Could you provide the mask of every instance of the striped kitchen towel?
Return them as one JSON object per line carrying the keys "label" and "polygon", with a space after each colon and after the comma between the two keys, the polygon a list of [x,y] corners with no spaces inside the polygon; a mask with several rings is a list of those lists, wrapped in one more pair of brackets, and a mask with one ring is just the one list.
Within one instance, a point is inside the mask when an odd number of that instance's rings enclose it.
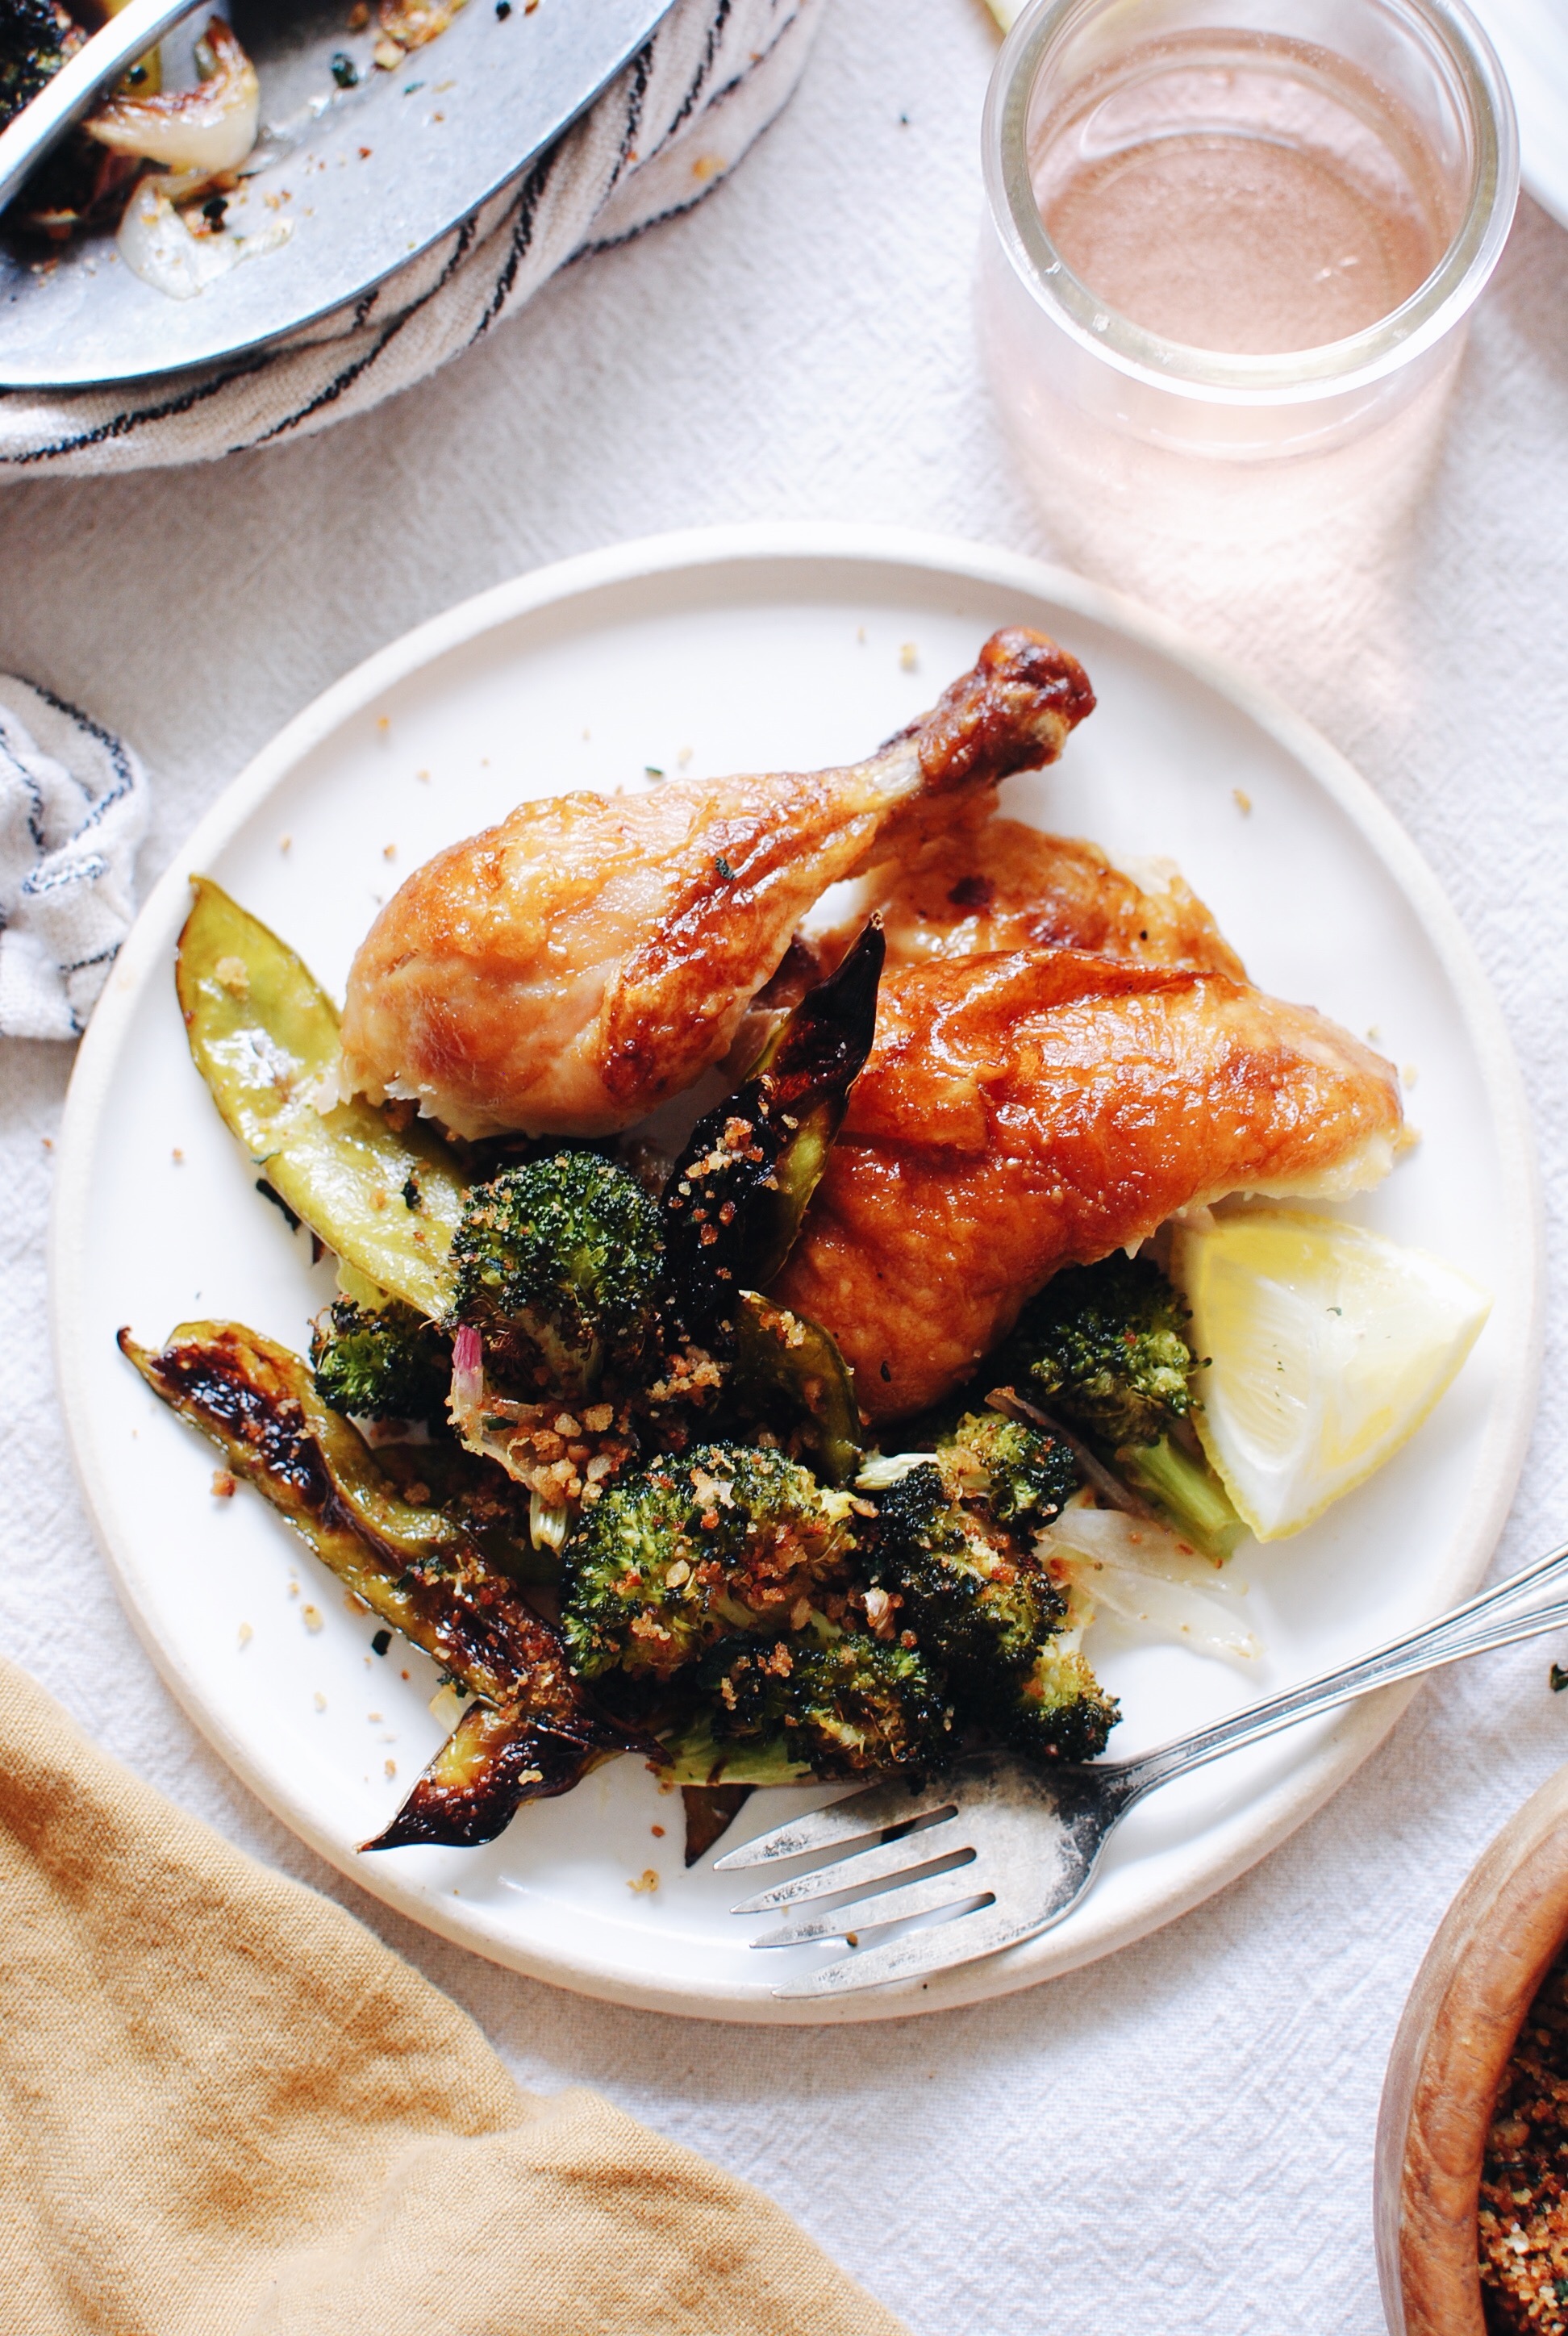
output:
{"label": "striped kitchen towel", "polygon": [[149,812],[149,783],[139,759],[118,738],[50,693],[14,677],[0,676],[0,1036],[68,1040],[79,1036],[134,915],[134,861]]}
{"label": "striped kitchen towel", "polygon": [[424,379],[522,306],[565,262],[626,239],[657,221],[690,207],[723,178],[783,107],[800,77],[824,0],[678,0],[654,34],[588,113],[517,180],[371,295],[284,345],[211,369],[113,390],[0,394],[0,479],[104,473],[196,462],[317,432]]}

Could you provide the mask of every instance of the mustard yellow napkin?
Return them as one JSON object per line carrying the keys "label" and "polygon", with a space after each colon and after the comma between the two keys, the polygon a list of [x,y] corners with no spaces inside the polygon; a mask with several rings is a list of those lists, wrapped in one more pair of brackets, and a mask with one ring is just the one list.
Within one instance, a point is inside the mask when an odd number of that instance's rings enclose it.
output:
{"label": "mustard yellow napkin", "polygon": [[27,1676],[0,1661],[0,2330],[4,2336],[899,2336],[900,2324],[847,2278],[769,2201],[583,2090],[547,2098],[522,2094],[467,2017],[336,1904],[248,1860],[98,1751]]}

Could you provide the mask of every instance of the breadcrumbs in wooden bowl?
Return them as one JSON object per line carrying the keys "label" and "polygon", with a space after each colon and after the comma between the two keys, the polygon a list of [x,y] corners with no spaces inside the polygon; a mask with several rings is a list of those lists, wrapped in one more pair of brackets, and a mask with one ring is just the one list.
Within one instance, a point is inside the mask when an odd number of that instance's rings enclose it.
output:
{"label": "breadcrumbs in wooden bowl", "polygon": [[1506,2336],[1568,2336],[1568,1954],[1560,1952],[1531,2005],[1499,2085],[1480,2185],[1478,2245],[1483,2306],[1488,2329]]}
{"label": "breadcrumbs in wooden bowl", "polygon": [[1376,2163],[1376,2232],[1384,2309],[1394,2336],[1568,2336],[1568,1767],[1539,1790],[1488,1847],[1448,1911],[1419,1970],[1391,2052],[1379,2118]]}

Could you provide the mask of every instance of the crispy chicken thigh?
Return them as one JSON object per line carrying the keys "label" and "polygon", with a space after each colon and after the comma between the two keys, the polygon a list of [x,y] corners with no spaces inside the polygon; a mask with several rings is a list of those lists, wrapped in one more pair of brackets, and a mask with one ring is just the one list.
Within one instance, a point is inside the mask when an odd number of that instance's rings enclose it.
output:
{"label": "crispy chicken thigh", "polygon": [[1402,1127],[1393,1068],[1312,1009],[1278,1002],[1231,976],[1163,968],[1071,949],[1029,949],[891,968],[882,981],[876,1042],[794,1250],[772,1294],[831,1329],[852,1368],[861,1408],[876,1421],[921,1410],[960,1383],[1011,1326],[1025,1300],[1064,1264],[1091,1261],[1150,1235],[1173,1212],[1235,1192],[1327,1197],[1365,1188],[1388,1172]]}
{"label": "crispy chicken thigh", "polygon": [[624,1127],[687,1085],[726,1052],[752,998],[785,956],[795,924],[830,884],[870,868],[894,851],[918,851],[928,835],[1008,774],[1050,763],[1095,701],[1082,667],[1045,636],[1018,628],[996,634],[933,710],[864,763],[828,772],[667,783],[647,795],[608,797],[581,792],[522,804],[498,826],[440,853],[408,880],[377,918],[352,966],[342,1027],[342,1084],[348,1092],[409,1097],[459,1133],[607,1134]]}
{"label": "crispy chicken thigh", "polygon": [[989,797],[915,852],[879,868],[862,883],[855,916],[823,938],[822,956],[830,964],[839,961],[871,911],[882,917],[889,966],[1029,948],[1063,947],[1147,963],[1246,978],[1242,962],[1222,936],[1212,914],[1169,862],[1148,863],[1138,881],[1116,868],[1094,843],[1047,834],[1018,821],[993,814]]}

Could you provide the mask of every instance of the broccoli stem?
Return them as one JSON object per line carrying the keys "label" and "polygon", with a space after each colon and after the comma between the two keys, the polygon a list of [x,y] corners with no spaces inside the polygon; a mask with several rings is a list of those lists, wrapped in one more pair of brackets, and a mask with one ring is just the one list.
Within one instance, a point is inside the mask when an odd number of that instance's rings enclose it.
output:
{"label": "broccoli stem", "polygon": [[1118,1468],[1132,1486],[1159,1506],[1174,1526],[1207,1555],[1220,1562],[1229,1558],[1246,1529],[1217,1477],[1167,1436],[1150,1445],[1121,1446],[1115,1455]]}
{"label": "broccoli stem", "polygon": [[755,1743],[718,1743],[706,1718],[697,1718],[682,1731],[664,1737],[671,1760],[660,1781],[683,1786],[746,1785],[755,1786],[775,1786],[812,1780],[810,1764],[790,1757],[783,1734]]}

